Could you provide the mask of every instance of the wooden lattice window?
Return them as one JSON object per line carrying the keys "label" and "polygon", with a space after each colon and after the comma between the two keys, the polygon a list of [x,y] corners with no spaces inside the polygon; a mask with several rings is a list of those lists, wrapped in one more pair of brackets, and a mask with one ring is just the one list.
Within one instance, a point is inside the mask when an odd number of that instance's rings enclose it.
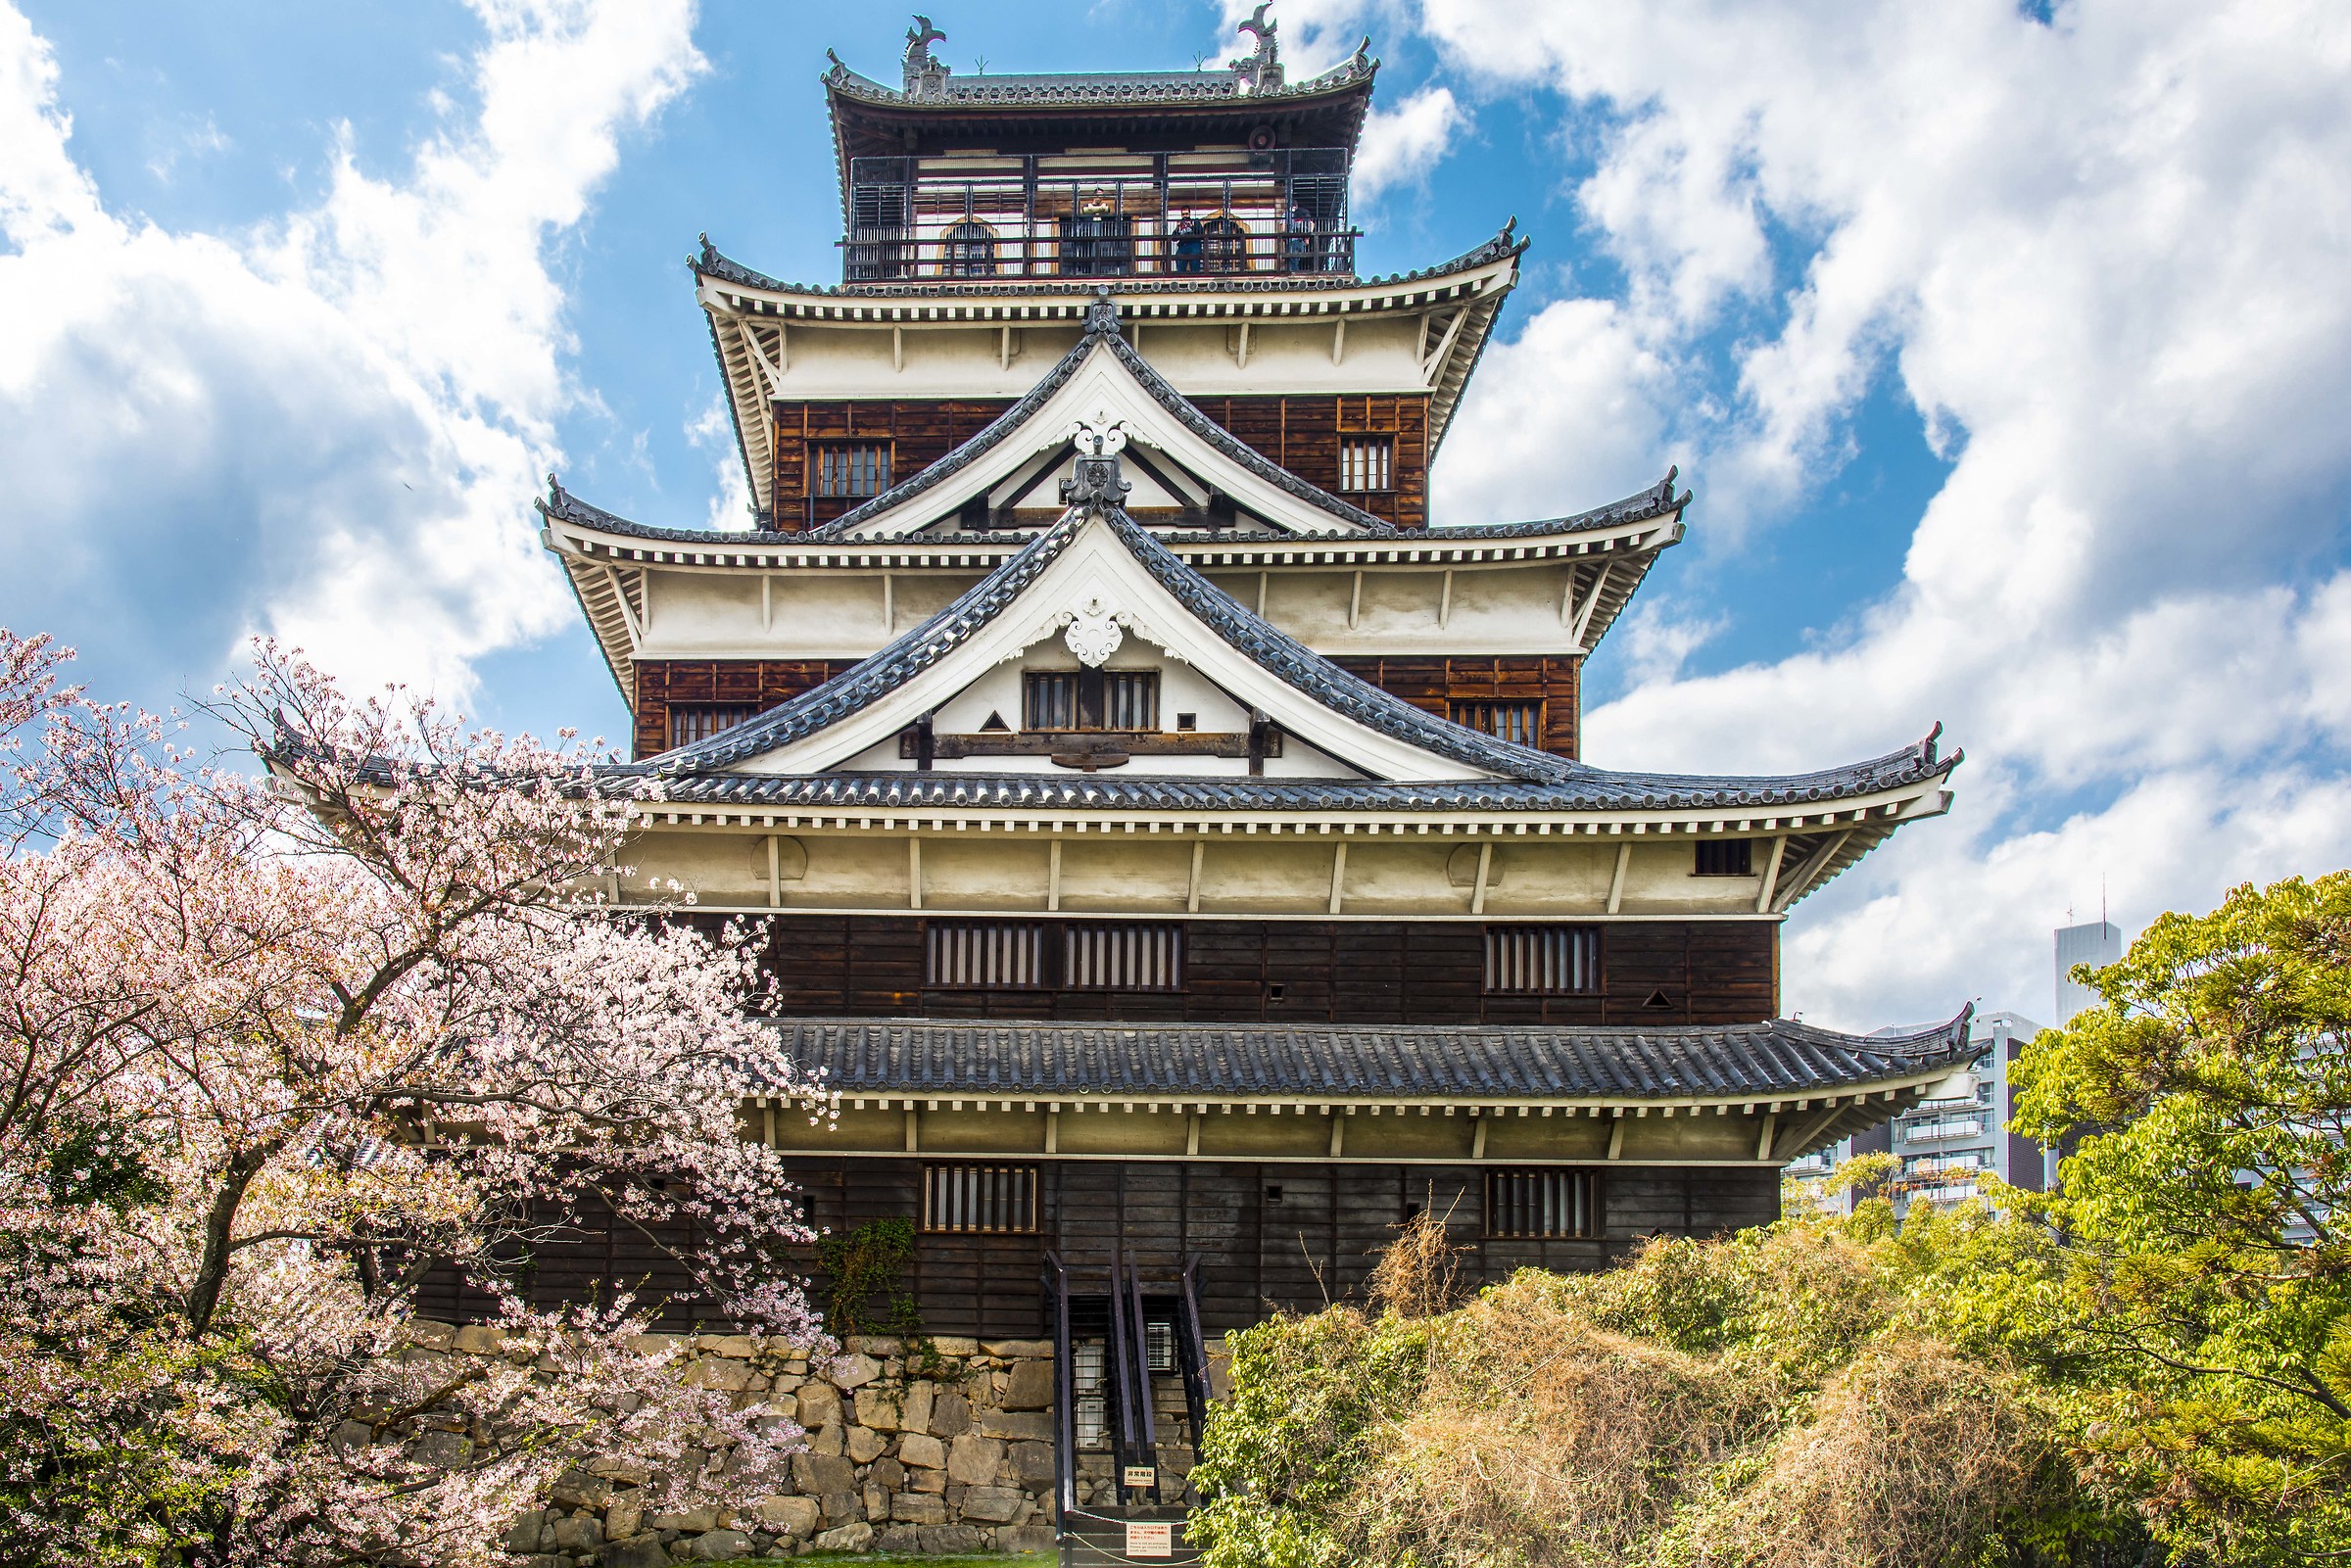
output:
{"label": "wooden lattice window", "polygon": [[1695,874],[1699,876],[1743,878],[1752,875],[1751,839],[1701,839],[1695,846]]}
{"label": "wooden lattice window", "polygon": [[1042,988],[1046,983],[1046,925],[1037,921],[938,921],[928,925],[926,943],[926,985],[943,989],[1020,990]]}
{"label": "wooden lattice window", "polygon": [[1481,699],[1458,700],[1449,703],[1452,722],[1522,746],[1540,747],[1544,705],[1540,700],[1514,701]]}
{"label": "wooden lattice window", "polygon": [[1386,492],[1393,489],[1394,437],[1385,435],[1346,435],[1340,441],[1340,491],[1358,493]]}
{"label": "wooden lattice window", "polygon": [[1147,732],[1158,730],[1159,674],[1155,671],[1028,671],[1024,677],[1024,729],[1032,731],[1096,731]]}
{"label": "wooden lattice window", "polygon": [[1489,994],[1584,995],[1598,994],[1601,988],[1601,932],[1597,927],[1554,926],[1496,926],[1485,929],[1484,990]]}
{"label": "wooden lattice window", "polygon": [[1037,1171],[1034,1165],[967,1164],[929,1164],[925,1168],[924,1231],[936,1233],[1032,1234],[1037,1229]]}
{"label": "wooden lattice window", "polygon": [[1081,989],[1175,991],[1181,987],[1181,927],[1174,925],[1074,924],[1063,928],[1063,986]]}
{"label": "wooden lattice window", "polygon": [[750,704],[671,704],[668,709],[669,746],[675,748],[706,740],[754,717],[758,709]]}
{"label": "wooden lattice window", "polygon": [[816,480],[815,495],[828,498],[864,498],[882,494],[891,483],[891,452],[888,442],[827,442],[812,444],[811,450]]}
{"label": "wooden lattice window", "polygon": [[1600,1234],[1596,1178],[1591,1171],[1556,1168],[1491,1169],[1487,1174],[1486,1235],[1498,1238],[1588,1238]]}

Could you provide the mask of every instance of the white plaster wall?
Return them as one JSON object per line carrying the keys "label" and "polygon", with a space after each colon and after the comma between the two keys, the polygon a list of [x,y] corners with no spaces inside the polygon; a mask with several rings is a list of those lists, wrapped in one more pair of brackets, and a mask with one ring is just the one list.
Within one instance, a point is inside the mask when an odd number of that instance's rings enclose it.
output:
{"label": "white plaster wall", "polygon": [[[1004,324],[945,322],[806,324],[791,320],[786,323],[789,359],[774,394],[790,402],[846,399],[1021,398],[1080,340],[1072,321],[1013,325],[1015,353],[1010,365],[1001,363]],[[1188,397],[1336,393],[1415,393],[1429,390],[1415,355],[1419,338],[1418,313],[1349,314],[1342,357],[1333,361],[1334,318],[1251,318],[1248,363],[1241,365],[1235,351],[1238,322],[1127,317],[1122,328],[1147,360]],[[761,317],[754,324],[772,331],[776,320]]]}

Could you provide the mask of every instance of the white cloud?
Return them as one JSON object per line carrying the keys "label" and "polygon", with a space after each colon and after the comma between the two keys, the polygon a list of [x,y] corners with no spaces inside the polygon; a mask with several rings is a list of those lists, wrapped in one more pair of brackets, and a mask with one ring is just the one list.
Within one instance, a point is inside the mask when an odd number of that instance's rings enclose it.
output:
{"label": "white cloud", "polygon": [[[1593,456],[1646,438],[1693,454],[1696,537],[1757,511],[1802,528],[1801,504],[1846,457],[1860,399],[1891,376],[1954,466],[1916,523],[1898,586],[1799,655],[1703,677],[1635,670],[1635,689],[1589,716],[1587,754],[1608,765],[1784,770],[1872,755],[1943,719],[1971,753],[1953,819],[1912,830],[1801,911],[1787,947],[1790,1001],[1848,1024],[1927,1016],[1980,989],[1991,1004],[2047,1011],[2047,927],[2108,877],[2125,924],[2215,901],[2228,884],[2351,861],[2341,752],[2351,734],[2341,673],[2351,652],[2351,576],[2337,570],[2351,465],[2338,412],[2351,399],[2351,14],[2321,0],[2072,0],[2041,25],[2006,0],[1720,3],[1662,8],[1425,0],[1421,20],[1455,68],[1491,86],[1555,85],[1608,119],[1580,206],[1629,278],[1621,300],[1554,304],[1488,358],[1447,452],[1438,504],[1446,516],[1523,514],[1529,492],[1553,486],[1570,505],[1622,493],[1592,482]],[[1606,325],[1569,336],[1584,354],[1541,350],[1559,318]],[[1706,386],[1737,388],[1729,407],[1704,403]]]}
{"label": "white cloud", "polygon": [[1468,122],[1449,87],[1428,85],[1402,100],[1392,111],[1375,107],[1367,114],[1353,169],[1353,192],[1358,201],[1371,203],[1390,188],[1424,181]]}
{"label": "white cloud", "polygon": [[755,520],[754,503],[738,441],[738,428],[723,393],[715,396],[687,427],[688,438],[698,449],[711,454],[715,484],[706,524],[714,530],[750,530]]}
{"label": "white cloud", "polygon": [[247,631],[279,634],[354,680],[407,679],[462,698],[476,658],[555,630],[571,607],[537,546],[526,502],[554,456],[552,423],[570,396],[561,362],[570,346],[549,252],[616,163],[621,135],[650,119],[703,68],[691,40],[693,0],[474,0],[485,38],[468,62],[470,117],[442,101],[443,123],[395,178],[366,173],[346,137],[322,201],[247,233],[171,232],[112,212],[72,155],[53,53],[15,8],[0,6],[0,470],[11,475],[0,544],[17,567],[0,611],[17,626],[56,628],[106,672],[202,685],[230,658]]}

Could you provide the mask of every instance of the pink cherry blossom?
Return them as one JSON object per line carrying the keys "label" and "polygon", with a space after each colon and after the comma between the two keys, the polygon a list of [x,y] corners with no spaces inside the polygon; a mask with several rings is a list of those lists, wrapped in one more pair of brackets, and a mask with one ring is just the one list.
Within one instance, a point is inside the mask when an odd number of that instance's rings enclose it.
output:
{"label": "pink cherry blossom", "polygon": [[[203,1563],[495,1562],[506,1524],[567,1470],[624,1464],[651,1513],[684,1506],[740,1507],[777,1490],[802,1433],[758,1398],[691,1387],[648,1329],[658,1303],[532,1304],[517,1265],[567,1214],[594,1203],[652,1239],[687,1235],[674,1259],[730,1327],[822,1357],[836,1353],[797,1285],[792,1252],[812,1235],[776,1154],[742,1133],[746,1096],[782,1095],[828,1116],[828,1097],[774,1047],[751,936],[698,928],[678,909],[609,908],[603,891],[625,860],[632,810],[588,786],[593,752],[478,731],[396,690],[355,702],[292,653],[262,644],[249,677],[216,693],[199,718],[248,750],[207,763],[181,720],[96,702],[63,683],[71,653],[0,631],[0,1539],[49,1560],[180,1559]],[[499,1301],[497,1353],[459,1355],[419,1341],[411,1320],[419,1284],[452,1267]]]}

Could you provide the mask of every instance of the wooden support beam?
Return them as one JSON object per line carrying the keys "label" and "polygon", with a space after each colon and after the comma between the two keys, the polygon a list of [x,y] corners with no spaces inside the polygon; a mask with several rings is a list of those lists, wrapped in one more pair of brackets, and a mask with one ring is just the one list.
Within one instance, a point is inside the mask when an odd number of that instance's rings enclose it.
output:
{"label": "wooden support beam", "polygon": [[1342,910],[1348,844],[1343,837],[1335,845],[1330,880],[1327,913],[1338,916]]}
{"label": "wooden support beam", "polygon": [[1192,846],[1186,899],[1186,912],[1197,914],[1200,908],[1202,874],[1206,839],[1202,837],[1194,839]]}
{"label": "wooden support beam", "polygon": [[766,852],[768,876],[768,903],[771,908],[782,907],[781,888],[781,859],[779,835],[770,832],[766,837]]}
{"label": "wooden support beam", "polygon": [[1327,1155],[1331,1158],[1338,1158],[1343,1156],[1345,1117],[1335,1106],[1329,1113],[1331,1124]]}
{"label": "wooden support beam", "polygon": [[903,372],[903,334],[901,326],[893,325],[891,329],[891,338],[894,371]]}
{"label": "wooden support beam", "polygon": [[910,888],[910,908],[920,911],[923,907],[923,884],[920,844],[920,837],[910,836],[908,842]]}
{"label": "wooden support beam", "polygon": [[1063,851],[1063,840],[1057,837],[1049,841],[1047,898],[1047,911],[1058,912],[1061,893]]}
{"label": "wooden support beam", "polygon": [[1335,318],[1331,357],[1333,365],[1342,364],[1344,359],[1347,320],[1343,313]]}
{"label": "wooden support beam", "polygon": [[1833,861],[1852,835],[1852,830],[1845,830],[1835,834],[1812,853],[1789,876],[1770,905],[1770,913],[1784,913],[1820,876]]}
{"label": "wooden support beam", "polygon": [[1489,882],[1493,843],[1489,840],[1480,842],[1470,909],[1471,915],[1482,915]]}
{"label": "wooden support beam", "polygon": [[920,1113],[910,1100],[904,1113],[904,1152],[911,1154],[920,1153]]}
{"label": "wooden support beam", "polygon": [[1604,560],[1596,573],[1588,590],[1581,597],[1572,622],[1571,635],[1575,645],[1580,649],[1586,648],[1586,638],[1589,626],[1604,590],[1609,581],[1614,562]]}
{"label": "wooden support beam", "polygon": [[1632,848],[1630,840],[1619,843],[1605,911],[1611,916],[1619,913]]}
{"label": "wooden support beam", "polygon": [[1491,1118],[1483,1115],[1476,1115],[1473,1119],[1473,1139],[1471,1155],[1472,1160],[1483,1160],[1486,1155],[1487,1136],[1488,1126]]}
{"label": "wooden support beam", "polygon": [[1770,1159],[1777,1126],[1778,1113],[1768,1111],[1763,1117],[1759,1133],[1755,1157],[1759,1161],[1766,1161]]}
{"label": "wooden support beam", "polygon": [[1352,574],[1352,589],[1347,623],[1349,630],[1355,630],[1359,623],[1361,599],[1365,573],[1359,569]]}
{"label": "wooden support beam", "polygon": [[1449,567],[1442,575],[1438,612],[1438,625],[1440,630],[1445,629],[1449,621],[1454,580],[1454,571]]}
{"label": "wooden support beam", "polygon": [[1787,834],[1775,835],[1760,885],[1754,911],[1759,915],[1769,912],[1786,851]]}
{"label": "wooden support beam", "polygon": [[1620,1107],[1616,1112],[1611,1125],[1606,1158],[1610,1161],[1620,1160],[1626,1117],[1625,1119]]}

